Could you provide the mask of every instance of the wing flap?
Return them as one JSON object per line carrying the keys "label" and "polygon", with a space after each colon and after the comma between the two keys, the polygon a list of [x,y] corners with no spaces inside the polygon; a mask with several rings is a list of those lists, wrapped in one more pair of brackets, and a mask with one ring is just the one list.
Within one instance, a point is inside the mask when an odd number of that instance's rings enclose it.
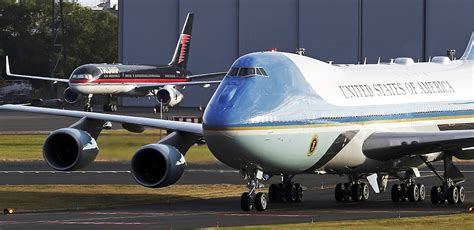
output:
{"label": "wing flap", "polygon": [[89,119],[107,121],[120,123],[129,126],[133,125],[138,126],[150,127],[178,131],[195,134],[195,135],[202,136],[203,132],[201,124],[184,122],[172,121],[150,118],[127,116],[123,115],[107,114],[78,111],[56,109],[35,107],[26,106],[18,105],[0,105],[0,110],[8,110],[24,112],[39,113],[44,114],[61,116],[82,118],[86,117]]}
{"label": "wing flap", "polygon": [[166,83],[146,84],[140,85],[136,87],[136,90],[146,91],[158,89],[167,85],[182,86],[201,85],[204,87],[206,87],[206,85],[214,84],[218,84],[222,81],[218,80],[214,80],[216,81],[196,81],[186,82]]}
{"label": "wing flap", "polygon": [[364,142],[362,149],[364,154],[369,158],[383,161],[397,159],[404,157],[414,156],[443,151],[444,152],[448,151],[454,154],[457,152],[465,154],[464,148],[469,148],[474,146],[474,130],[464,130],[460,131],[425,132],[376,132],[369,136]]}

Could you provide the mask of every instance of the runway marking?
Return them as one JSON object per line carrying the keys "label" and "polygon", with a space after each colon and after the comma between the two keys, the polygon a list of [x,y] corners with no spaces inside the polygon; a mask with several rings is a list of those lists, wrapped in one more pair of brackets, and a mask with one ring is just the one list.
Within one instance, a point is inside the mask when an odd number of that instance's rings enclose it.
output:
{"label": "runway marking", "polygon": [[53,224],[72,225],[151,225],[160,224],[160,222],[83,222],[65,221],[45,221],[42,223]]}

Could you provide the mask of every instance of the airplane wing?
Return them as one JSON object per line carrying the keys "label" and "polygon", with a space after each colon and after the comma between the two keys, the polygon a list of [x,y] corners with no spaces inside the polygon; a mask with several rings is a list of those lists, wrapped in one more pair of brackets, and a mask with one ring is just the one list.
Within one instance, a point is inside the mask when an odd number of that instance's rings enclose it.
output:
{"label": "airplane wing", "polygon": [[215,81],[198,81],[182,82],[178,82],[160,83],[146,84],[142,84],[136,87],[137,90],[150,90],[157,89],[163,87],[167,85],[182,86],[197,85],[201,85],[205,87],[208,87],[208,85],[213,84],[218,84],[222,81],[218,80],[213,80]]}
{"label": "airplane wing", "polygon": [[365,141],[362,148],[364,154],[369,158],[383,161],[397,159],[403,157],[420,155],[437,152],[451,152],[455,156],[462,159],[469,159],[474,158],[474,130],[457,130],[455,131],[423,132],[377,132],[369,136]]}
{"label": "airplane wing", "polygon": [[217,72],[213,73],[209,73],[203,74],[191,75],[186,78],[192,79],[203,78],[209,77],[224,76],[228,73],[226,72]]}
{"label": "airplane wing", "polygon": [[120,115],[118,115],[97,113],[78,111],[56,109],[36,107],[32,107],[20,105],[14,105],[9,104],[5,105],[1,105],[0,110],[9,110],[22,112],[39,113],[44,114],[61,116],[82,118],[86,117],[90,119],[114,122],[125,124],[131,124],[140,126],[149,127],[172,130],[190,133],[200,136],[204,135],[203,134],[203,130],[201,124],[184,122],[172,121],[149,118]]}
{"label": "airplane wing", "polygon": [[10,69],[8,56],[6,56],[6,72],[7,76],[17,77],[24,78],[40,80],[52,81],[59,82],[68,83],[69,81],[68,79],[56,78],[49,77],[35,76],[27,75],[15,74],[11,73]]}

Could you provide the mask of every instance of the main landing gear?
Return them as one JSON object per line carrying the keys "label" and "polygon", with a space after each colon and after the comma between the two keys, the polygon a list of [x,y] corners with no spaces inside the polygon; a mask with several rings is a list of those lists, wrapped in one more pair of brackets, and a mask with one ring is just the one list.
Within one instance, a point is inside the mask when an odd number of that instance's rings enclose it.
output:
{"label": "main landing gear", "polygon": [[391,197],[392,201],[396,203],[399,202],[403,202],[407,201],[414,202],[420,202],[424,200],[426,196],[426,190],[424,184],[416,184],[415,179],[415,175],[411,171],[407,171],[404,178],[402,179],[403,183],[399,184],[393,184],[391,191]]}
{"label": "main landing gear", "polygon": [[459,185],[459,184],[463,182],[465,178],[463,175],[452,162],[452,154],[446,151],[443,156],[444,170],[443,176],[440,176],[434,168],[431,163],[426,161],[422,158],[425,163],[436,175],[441,181],[442,185],[437,186],[433,186],[431,190],[431,200],[432,204],[443,204],[448,203],[450,204],[463,203],[465,199],[465,192],[464,187]]}
{"label": "main landing gear", "polygon": [[336,185],[335,192],[335,198],[337,202],[347,202],[351,201],[356,202],[364,201],[368,199],[370,195],[370,192],[369,185],[365,183],[362,183],[358,177],[353,175],[348,178],[350,182],[346,183],[340,183]]}
{"label": "main landing gear", "polygon": [[292,182],[292,178],[295,176],[289,175],[291,176],[285,175],[282,178],[282,183],[276,184],[272,184],[270,185],[268,195],[269,195],[269,199],[271,203],[275,203],[288,202],[288,203],[295,202],[301,202],[303,198],[303,190],[300,184]]}
{"label": "main landing gear", "polygon": [[116,97],[115,99],[112,95],[108,95],[107,98],[107,103],[103,105],[103,111],[106,112],[116,112],[117,110]]}

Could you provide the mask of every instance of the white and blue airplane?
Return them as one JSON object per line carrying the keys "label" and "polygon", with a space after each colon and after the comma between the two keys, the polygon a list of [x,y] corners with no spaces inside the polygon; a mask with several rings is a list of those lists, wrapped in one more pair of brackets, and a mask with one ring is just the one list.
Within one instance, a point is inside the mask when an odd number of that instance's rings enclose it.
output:
{"label": "white and blue airplane", "polygon": [[[196,124],[137,117],[11,105],[0,105],[1,109],[81,118],[78,122],[69,127],[53,131],[45,141],[43,149],[44,159],[53,169],[64,171],[76,170],[88,166],[95,158],[99,151],[96,141],[105,122],[120,122],[124,128],[133,132],[142,132],[145,126],[175,131],[157,143],[142,146],[131,159],[131,169],[134,179],[143,186],[155,188],[173,185],[182,175],[186,166],[185,155],[190,146],[203,136],[214,156],[228,166],[239,170],[247,181],[248,191],[241,195],[241,208],[246,211],[254,208],[259,211],[265,210],[269,202],[300,202],[303,195],[302,186],[293,182],[294,176],[300,174],[336,174],[349,176],[347,182],[338,184],[335,189],[335,199],[340,202],[347,201],[359,202],[368,199],[371,188],[376,193],[386,190],[388,177],[399,179],[401,183],[392,185],[391,196],[394,203],[407,200],[414,202],[425,200],[425,186],[415,182],[420,175],[418,167],[428,166],[439,178],[441,183],[431,188],[431,202],[435,204],[446,203],[462,203],[466,196],[461,184],[465,178],[453,163],[453,157],[474,160],[474,32],[463,56],[458,60],[451,60],[446,57],[435,57],[428,63],[414,63],[411,58],[398,58],[391,63],[359,65],[333,65],[304,56],[280,52],[260,52],[244,55],[236,60],[214,94],[205,111],[202,124]],[[268,192],[261,192],[262,184],[273,176],[281,176],[281,183],[269,185]],[[439,174],[431,164],[437,161],[444,161],[444,174]]]}

